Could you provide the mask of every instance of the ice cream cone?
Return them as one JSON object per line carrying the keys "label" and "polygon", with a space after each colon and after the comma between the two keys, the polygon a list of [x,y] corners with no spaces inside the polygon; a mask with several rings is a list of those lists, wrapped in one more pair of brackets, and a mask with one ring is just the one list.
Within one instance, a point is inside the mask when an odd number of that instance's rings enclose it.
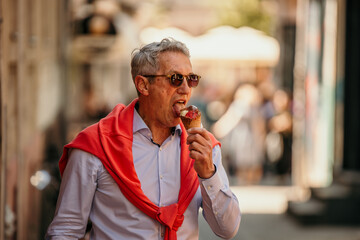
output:
{"label": "ice cream cone", "polygon": [[197,107],[192,105],[185,109],[181,110],[180,115],[182,121],[186,130],[187,130],[194,127],[201,127],[201,113],[198,109]]}

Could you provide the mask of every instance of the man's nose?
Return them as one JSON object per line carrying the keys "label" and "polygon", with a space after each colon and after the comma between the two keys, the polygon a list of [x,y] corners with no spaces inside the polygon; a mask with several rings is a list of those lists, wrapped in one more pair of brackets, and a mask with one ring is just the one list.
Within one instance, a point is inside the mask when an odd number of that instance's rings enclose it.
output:
{"label": "man's nose", "polygon": [[191,91],[191,87],[189,87],[188,82],[188,81],[187,77],[184,77],[184,80],[180,86],[179,85],[178,91],[183,94],[189,94]]}

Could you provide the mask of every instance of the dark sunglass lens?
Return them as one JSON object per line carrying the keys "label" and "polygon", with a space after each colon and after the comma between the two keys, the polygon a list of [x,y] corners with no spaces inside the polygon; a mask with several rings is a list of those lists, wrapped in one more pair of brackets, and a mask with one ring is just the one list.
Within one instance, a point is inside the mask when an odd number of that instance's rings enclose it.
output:
{"label": "dark sunglass lens", "polygon": [[189,75],[189,79],[192,81],[198,81],[199,79],[198,80],[198,75]]}
{"label": "dark sunglass lens", "polygon": [[189,79],[188,84],[190,87],[196,87],[198,85],[199,81],[199,76],[197,75],[189,75]]}
{"label": "dark sunglass lens", "polygon": [[189,86],[192,87],[196,87],[198,85],[198,81],[195,81],[189,80],[188,83]]}
{"label": "dark sunglass lens", "polygon": [[182,83],[184,78],[183,75],[179,74],[173,74],[171,77],[171,83],[175,86],[180,86]]}

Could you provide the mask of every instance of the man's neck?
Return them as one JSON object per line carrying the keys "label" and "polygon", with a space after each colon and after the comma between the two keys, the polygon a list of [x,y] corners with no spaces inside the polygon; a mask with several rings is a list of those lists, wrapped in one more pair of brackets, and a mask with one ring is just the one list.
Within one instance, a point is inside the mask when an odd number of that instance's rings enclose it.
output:
{"label": "man's neck", "polygon": [[166,132],[161,132],[160,134],[160,132],[156,134],[150,129],[152,133],[152,141],[158,145],[161,146],[164,141],[170,136],[170,131]]}
{"label": "man's neck", "polygon": [[140,116],[143,120],[147,126],[150,130],[152,134],[152,140],[155,144],[160,145],[170,136],[172,132],[172,128],[170,127],[165,127],[155,121],[153,121],[147,117],[146,113],[145,113],[144,109],[149,109],[143,106],[141,107],[138,105],[140,104],[139,101],[136,105],[136,108]]}

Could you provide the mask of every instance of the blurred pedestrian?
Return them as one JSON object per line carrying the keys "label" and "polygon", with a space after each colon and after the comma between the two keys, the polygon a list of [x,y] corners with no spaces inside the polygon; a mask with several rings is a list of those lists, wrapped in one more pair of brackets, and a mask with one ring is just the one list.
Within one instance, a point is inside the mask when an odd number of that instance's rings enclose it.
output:
{"label": "blurred pedestrian", "polygon": [[117,105],[109,115],[83,131],[69,144],[64,147],[64,151],[59,163],[62,180],[55,216],[48,229],[47,239],[78,239],[84,236],[88,218],[93,223],[89,239],[198,239],[198,209],[202,206],[204,216],[213,231],[222,238],[232,238],[237,232],[241,217],[237,198],[230,190],[227,176],[221,162],[221,151],[219,143],[210,133],[203,128],[185,129],[179,118],[180,111],[188,103],[192,89],[198,85],[200,77],[192,72],[188,49],[183,43],[170,39],[165,39],[160,42],[151,43],[134,52],[131,63],[133,80],[139,96],[129,106]]}
{"label": "blurred pedestrian", "polygon": [[271,163],[274,167],[275,173],[279,178],[279,184],[287,184],[287,178],[291,172],[292,146],[292,125],[291,104],[290,97],[288,93],[282,89],[278,89],[274,94],[272,102],[274,107],[274,116],[269,120],[268,124],[269,132],[266,139],[267,150],[267,154],[269,159]]}
{"label": "blurred pedestrian", "polygon": [[262,177],[265,150],[264,146],[265,134],[265,121],[262,115],[261,109],[262,97],[259,91],[254,85],[245,83],[241,85],[236,91],[233,102],[230,105],[227,111],[214,126],[214,130],[215,136],[219,137],[226,147],[225,155],[229,162],[229,167],[230,169],[236,177],[239,184],[255,184],[259,183]]}

